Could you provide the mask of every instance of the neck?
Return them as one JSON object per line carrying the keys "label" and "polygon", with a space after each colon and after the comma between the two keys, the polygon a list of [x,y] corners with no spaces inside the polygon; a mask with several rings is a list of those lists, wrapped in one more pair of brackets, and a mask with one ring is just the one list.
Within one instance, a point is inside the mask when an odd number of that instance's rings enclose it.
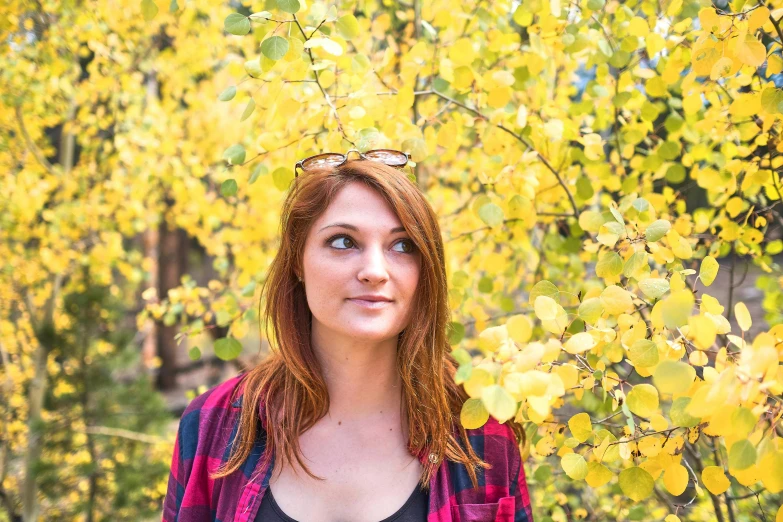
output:
{"label": "neck", "polygon": [[381,421],[400,417],[402,397],[401,390],[401,381],[397,367],[397,337],[375,342],[341,338],[322,332],[314,324],[311,338],[314,351],[322,367],[329,394],[329,409],[328,418],[335,424],[349,424]]}

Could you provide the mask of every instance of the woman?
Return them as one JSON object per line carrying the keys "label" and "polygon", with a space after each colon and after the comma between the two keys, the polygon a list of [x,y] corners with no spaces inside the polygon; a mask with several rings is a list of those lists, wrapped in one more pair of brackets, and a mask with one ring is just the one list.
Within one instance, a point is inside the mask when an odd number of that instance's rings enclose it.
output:
{"label": "woman", "polygon": [[436,216],[421,191],[401,170],[409,158],[404,152],[384,150],[368,152],[355,161],[342,154],[319,155],[296,163],[305,173],[296,178],[282,208],[281,243],[261,292],[272,354],[258,366],[202,394],[189,405],[180,422],[162,520],[188,522],[207,520],[248,522],[423,521],[532,521],[532,513],[517,439],[523,436],[519,425],[502,425],[492,418],[480,429],[464,430],[458,418],[467,393],[453,381],[456,367],[446,336],[449,313],[443,244]]}

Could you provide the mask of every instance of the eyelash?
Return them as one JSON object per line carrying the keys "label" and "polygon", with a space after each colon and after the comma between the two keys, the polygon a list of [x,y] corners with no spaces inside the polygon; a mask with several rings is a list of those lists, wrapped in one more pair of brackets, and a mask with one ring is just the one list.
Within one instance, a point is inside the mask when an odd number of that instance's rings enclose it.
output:
{"label": "eyelash", "polygon": [[[348,239],[355,244],[355,241],[349,235],[343,234],[339,234],[331,237],[326,241],[327,245],[331,245],[333,241],[340,238],[344,238]],[[412,240],[406,238],[399,241],[406,241],[410,243],[412,251],[408,252],[397,252],[404,254],[411,254],[415,253],[416,247]],[[348,248],[335,248],[335,250],[348,250]]]}

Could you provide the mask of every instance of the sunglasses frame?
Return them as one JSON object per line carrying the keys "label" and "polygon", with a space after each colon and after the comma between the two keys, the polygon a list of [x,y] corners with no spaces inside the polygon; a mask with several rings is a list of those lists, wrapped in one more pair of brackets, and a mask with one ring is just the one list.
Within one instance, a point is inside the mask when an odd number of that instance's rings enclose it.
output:
{"label": "sunglasses frame", "polygon": [[[329,153],[329,152],[317,154],[301,160],[296,163],[294,169],[295,178],[298,176],[298,169],[302,169],[302,173],[308,171],[303,167],[304,163],[314,158],[325,155],[333,155],[342,156],[342,161],[334,167],[338,167],[344,165],[349,159],[350,152],[355,152],[359,155],[359,159],[378,162],[394,168],[402,169],[407,165],[411,158],[411,154],[409,153],[393,149],[374,149],[363,153],[357,149],[349,149],[345,154],[337,153]],[[406,161],[401,165],[389,165],[383,162],[366,156],[365,155],[373,152],[390,152],[402,154],[406,157]]]}

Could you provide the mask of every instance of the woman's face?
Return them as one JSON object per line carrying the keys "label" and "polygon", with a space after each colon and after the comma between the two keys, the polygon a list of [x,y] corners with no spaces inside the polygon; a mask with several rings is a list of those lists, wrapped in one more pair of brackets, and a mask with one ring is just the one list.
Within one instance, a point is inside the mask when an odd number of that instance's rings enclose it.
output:
{"label": "woman's face", "polygon": [[373,189],[359,182],[352,182],[342,188],[324,212],[313,224],[306,239],[303,256],[303,280],[308,304],[313,316],[313,329],[331,338],[340,337],[378,342],[398,335],[409,323],[413,299],[419,278],[420,268],[420,254],[389,204]]}

